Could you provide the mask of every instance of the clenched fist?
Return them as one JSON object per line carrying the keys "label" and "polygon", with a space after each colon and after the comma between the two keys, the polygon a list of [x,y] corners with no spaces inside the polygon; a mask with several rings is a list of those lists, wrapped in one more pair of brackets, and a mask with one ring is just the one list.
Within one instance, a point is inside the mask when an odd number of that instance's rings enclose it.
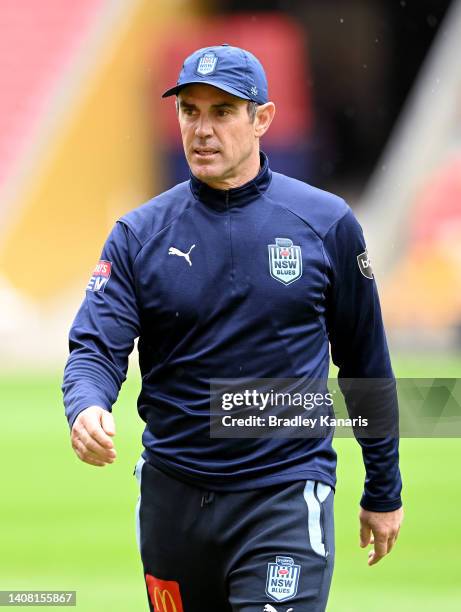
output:
{"label": "clenched fist", "polygon": [[73,425],[71,433],[71,441],[74,451],[81,460],[89,464],[102,467],[109,463],[113,463],[116,457],[116,453],[112,438],[115,434],[115,425],[113,417],[111,413],[99,406],[91,406],[80,413],[77,417]]}

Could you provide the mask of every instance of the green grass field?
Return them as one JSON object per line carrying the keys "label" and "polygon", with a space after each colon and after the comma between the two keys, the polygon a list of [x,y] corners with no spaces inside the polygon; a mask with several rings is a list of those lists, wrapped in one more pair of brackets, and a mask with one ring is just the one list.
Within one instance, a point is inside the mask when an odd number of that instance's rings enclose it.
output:
{"label": "green grass field", "polygon": [[[84,612],[126,612],[146,610],[142,573],[134,536],[134,510],[137,498],[137,484],[131,472],[140,453],[141,422],[137,417],[135,402],[139,382],[132,371],[114,410],[118,429],[116,440],[118,460],[111,466],[99,470],[79,462],[70,449],[67,424],[64,418],[60,390],[60,375],[16,374],[0,377],[2,416],[0,453],[1,469],[0,541],[0,590],[77,590],[77,610]],[[404,481],[405,522],[397,545],[391,555],[372,568],[366,565],[367,552],[358,547],[358,507],[363,479],[359,445],[353,440],[340,438],[335,444],[339,457],[336,502],[336,566],[328,612],[410,612],[459,611],[461,603],[461,522],[458,517],[461,498],[461,439],[404,439],[401,443],[401,465]],[[461,357],[401,356],[394,359],[394,369],[399,376],[431,377],[460,377]]]}

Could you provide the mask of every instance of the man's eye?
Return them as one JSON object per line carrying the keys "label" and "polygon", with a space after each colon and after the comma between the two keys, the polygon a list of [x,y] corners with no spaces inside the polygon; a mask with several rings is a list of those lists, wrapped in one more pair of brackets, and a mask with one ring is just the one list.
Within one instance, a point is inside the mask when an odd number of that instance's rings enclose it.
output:
{"label": "man's eye", "polygon": [[183,115],[185,116],[189,116],[190,117],[195,115],[196,113],[196,109],[187,107],[183,107],[181,110]]}
{"label": "man's eye", "polygon": [[223,117],[229,115],[229,110],[225,109],[219,109],[218,111],[218,115],[219,117]]}

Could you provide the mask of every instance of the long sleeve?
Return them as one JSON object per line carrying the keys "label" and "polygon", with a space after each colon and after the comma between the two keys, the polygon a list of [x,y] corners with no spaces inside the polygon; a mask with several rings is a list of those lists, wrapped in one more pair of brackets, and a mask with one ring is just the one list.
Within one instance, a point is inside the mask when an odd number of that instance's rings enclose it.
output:
{"label": "long sleeve", "polygon": [[133,271],[133,260],[141,247],[125,224],[118,222],[113,229],[104,246],[100,260],[88,284],[85,297],[70,330],[69,341],[70,354],[64,372],[63,391],[66,416],[71,428],[75,419],[80,412],[91,405],[98,405],[110,411],[117,398],[121,386],[126,377],[129,355],[133,348],[135,338],[139,336],[139,313],[137,304]]}
{"label": "long sleeve", "polygon": [[[386,414],[387,422],[393,422],[398,433],[398,404],[395,381],[391,366],[376,285],[367,256],[365,242],[361,228],[350,209],[330,230],[323,241],[328,264],[330,281],[327,299],[327,327],[331,348],[332,360],[339,369],[338,379],[345,398],[349,413],[360,414],[361,410],[367,413]],[[374,511],[390,511],[401,507],[401,480],[399,468],[399,444],[398,435],[386,435],[382,437],[356,437],[361,447],[366,473],[364,492],[360,503],[363,508]],[[365,393],[357,391],[357,385],[347,383],[346,379],[375,379]]]}

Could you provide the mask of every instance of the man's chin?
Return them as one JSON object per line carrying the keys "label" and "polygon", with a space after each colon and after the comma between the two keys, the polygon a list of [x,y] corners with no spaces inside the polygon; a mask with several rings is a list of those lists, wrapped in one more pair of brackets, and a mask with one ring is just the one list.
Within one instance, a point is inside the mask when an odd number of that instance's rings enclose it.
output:
{"label": "man's chin", "polygon": [[219,178],[222,174],[222,170],[217,166],[219,165],[211,162],[207,163],[194,163],[190,164],[191,171],[197,178],[203,181],[211,180]]}

